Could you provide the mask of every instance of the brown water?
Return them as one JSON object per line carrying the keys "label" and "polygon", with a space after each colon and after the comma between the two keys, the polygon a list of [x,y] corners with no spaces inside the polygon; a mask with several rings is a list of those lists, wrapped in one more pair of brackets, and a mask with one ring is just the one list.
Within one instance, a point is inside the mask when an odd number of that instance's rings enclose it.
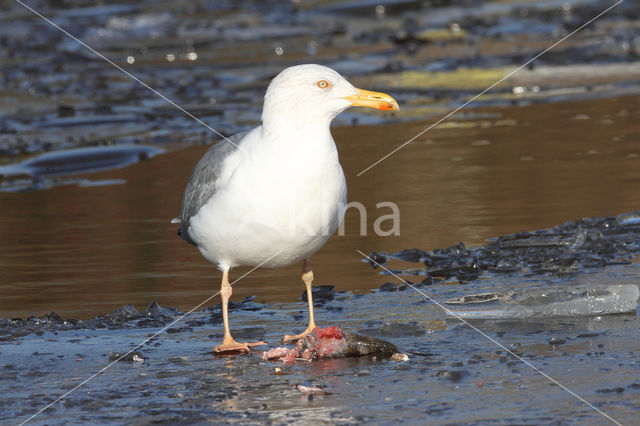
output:
{"label": "brown water", "polygon": [[[367,291],[388,281],[363,264],[357,250],[364,252],[410,248],[434,249],[462,242],[470,246],[502,234],[547,227],[583,217],[612,215],[640,208],[640,112],[638,95],[619,98],[485,110],[467,110],[467,115],[438,126],[360,177],[356,174],[430,124],[422,122],[376,126],[341,127],[334,130],[349,188],[349,200],[362,202],[368,209],[367,235],[360,236],[358,211],[348,210],[345,236],[334,236],[312,260],[317,284],[334,284],[338,290]],[[176,226],[168,222],[178,214],[182,191],[191,169],[207,147],[194,147],[175,151],[123,169],[90,175],[89,179],[126,179],[126,184],[94,187],[63,186],[43,191],[0,194],[0,317],[39,315],[53,310],[65,316],[91,317],[130,302],[141,309],[153,299],[185,311],[218,290],[220,272],[200,256],[199,252],[176,237]],[[282,270],[257,270],[234,285],[234,298],[257,294],[259,301],[295,301],[303,289],[298,264]],[[382,237],[373,233],[373,220],[391,211],[375,204],[388,200],[398,204],[401,214],[400,236]],[[234,269],[232,277],[238,277],[248,269]]]}

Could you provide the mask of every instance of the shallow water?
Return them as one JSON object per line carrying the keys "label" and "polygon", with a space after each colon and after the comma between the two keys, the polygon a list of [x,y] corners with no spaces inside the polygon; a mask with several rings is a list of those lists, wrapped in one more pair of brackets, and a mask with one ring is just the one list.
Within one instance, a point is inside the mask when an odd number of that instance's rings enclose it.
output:
{"label": "shallow water", "polygon": [[[413,123],[335,128],[334,133],[349,186],[349,200],[361,202],[367,209],[367,235],[360,236],[360,214],[353,208],[347,214],[344,236],[336,235],[312,258],[317,284],[331,284],[342,290],[364,291],[380,286],[385,278],[375,275],[362,264],[357,250],[390,252],[412,247],[431,249],[449,246],[461,241],[468,245],[478,245],[488,238],[519,231],[548,227],[583,217],[613,215],[637,209],[640,201],[636,185],[640,181],[639,116],[639,97],[633,96],[612,99],[548,104],[506,109],[474,110],[431,131],[358,178],[357,173],[424,128],[429,123]],[[155,298],[162,304],[186,310],[218,290],[220,273],[200,256],[199,252],[176,237],[176,227],[168,222],[178,214],[181,194],[191,169],[206,147],[195,147],[173,151],[123,169],[86,175],[91,180],[113,179],[125,180],[127,184],[93,187],[64,186],[42,191],[0,194],[0,267],[2,272],[0,317],[25,316],[53,311],[76,317],[89,317],[129,302],[141,308]],[[255,271],[233,288],[238,298],[256,294],[261,301],[292,302],[303,289],[298,265],[283,269]],[[373,221],[392,211],[376,204],[389,200],[400,208],[400,236],[375,236]],[[238,268],[232,275],[236,278],[248,269]],[[391,221],[381,223],[383,230],[391,228]]]}

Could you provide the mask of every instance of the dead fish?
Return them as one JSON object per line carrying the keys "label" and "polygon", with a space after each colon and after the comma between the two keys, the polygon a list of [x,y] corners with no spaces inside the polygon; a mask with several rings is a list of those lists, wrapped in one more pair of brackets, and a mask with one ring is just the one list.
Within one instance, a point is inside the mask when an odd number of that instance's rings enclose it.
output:
{"label": "dead fish", "polygon": [[390,343],[383,340],[367,336],[345,332],[343,332],[339,327],[331,326],[324,329],[317,328],[304,339],[298,341],[297,346],[300,350],[302,358],[312,359],[319,358],[337,358],[368,355],[373,354],[390,356],[400,351],[396,347]]}
{"label": "dead fish", "polygon": [[272,360],[279,359],[286,363],[292,363],[298,360],[328,359],[370,355],[392,356],[400,352],[397,347],[390,343],[382,340],[367,336],[344,332],[339,327],[331,326],[324,329],[318,328],[304,338],[299,340],[294,348],[278,347],[263,353],[262,358],[266,360]]}

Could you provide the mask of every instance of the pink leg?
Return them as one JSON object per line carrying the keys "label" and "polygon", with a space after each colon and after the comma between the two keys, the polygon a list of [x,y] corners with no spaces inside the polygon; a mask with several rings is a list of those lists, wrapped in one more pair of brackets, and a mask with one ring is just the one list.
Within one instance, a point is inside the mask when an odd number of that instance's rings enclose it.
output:
{"label": "pink leg", "polygon": [[228,302],[232,294],[232,289],[228,279],[228,269],[224,269],[223,274],[221,288],[220,292],[222,300],[223,319],[224,329],[224,336],[222,344],[214,347],[214,352],[218,353],[225,352],[250,352],[253,346],[265,345],[267,342],[240,343],[236,342],[231,335],[230,330],[228,316]]}
{"label": "pink leg", "polygon": [[313,331],[316,327],[314,319],[314,315],[312,293],[312,285],[314,277],[311,268],[310,259],[305,259],[303,263],[302,278],[305,284],[307,293],[309,316],[309,321],[308,326],[304,332],[293,336],[289,335],[285,335],[281,342],[284,343],[296,341],[305,337]]}

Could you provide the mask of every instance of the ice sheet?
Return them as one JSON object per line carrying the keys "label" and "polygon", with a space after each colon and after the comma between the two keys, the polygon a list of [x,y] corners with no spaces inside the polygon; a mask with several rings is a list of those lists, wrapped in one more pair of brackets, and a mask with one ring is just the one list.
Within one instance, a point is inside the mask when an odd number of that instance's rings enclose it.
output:
{"label": "ice sheet", "polygon": [[[640,292],[637,285],[630,285],[611,285],[583,287],[568,287],[514,292],[505,297],[503,293],[495,293],[495,298],[489,293],[470,295],[446,301],[449,310],[448,315],[466,318],[521,318],[567,316],[584,316],[618,314],[635,312]],[[479,303],[478,299],[487,299],[487,303]]]}

